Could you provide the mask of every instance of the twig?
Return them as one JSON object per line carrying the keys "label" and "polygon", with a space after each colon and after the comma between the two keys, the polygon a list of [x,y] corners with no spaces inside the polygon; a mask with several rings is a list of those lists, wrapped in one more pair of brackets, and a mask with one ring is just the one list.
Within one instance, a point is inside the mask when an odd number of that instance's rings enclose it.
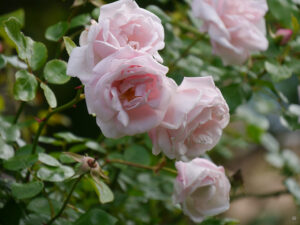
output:
{"label": "twig", "polygon": [[79,182],[84,175],[83,173],[82,175],[77,178],[72,187],[68,195],[63,204],[63,205],[57,214],[53,217],[51,219],[48,223],[45,224],[50,225],[58,218],[59,218],[68,204],[69,201],[72,195],[72,194],[76,187]]}
{"label": "twig", "polygon": [[247,193],[236,195],[231,197],[231,201],[233,201],[243,198],[257,198],[261,199],[273,197],[277,197],[281,195],[289,194],[288,190],[280,190],[282,191],[270,192],[272,193],[259,194]]}
{"label": "twig", "polygon": [[174,174],[177,174],[177,171],[173,169],[164,167],[161,167],[159,163],[157,166],[148,166],[141,164],[130,162],[118,159],[105,159],[106,163],[116,163],[121,164],[138,168],[151,170],[155,173],[159,172],[159,170],[163,170]]}

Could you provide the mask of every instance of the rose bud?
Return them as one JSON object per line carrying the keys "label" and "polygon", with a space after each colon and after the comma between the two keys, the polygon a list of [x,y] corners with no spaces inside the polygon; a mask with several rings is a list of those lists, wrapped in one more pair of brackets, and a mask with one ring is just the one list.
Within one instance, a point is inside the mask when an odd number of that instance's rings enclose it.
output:
{"label": "rose bud", "polygon": [[288,43],[291,38],[293,34],[293,31],[290,29],[278,29],[276,32],[275,37],[280,39],[280,45],[284,45]]}

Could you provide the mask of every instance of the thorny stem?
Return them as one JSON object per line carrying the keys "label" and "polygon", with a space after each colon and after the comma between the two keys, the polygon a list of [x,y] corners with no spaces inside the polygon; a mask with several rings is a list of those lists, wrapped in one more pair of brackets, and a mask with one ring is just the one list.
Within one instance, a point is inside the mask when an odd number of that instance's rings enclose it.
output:
{"label": "thorny stem", "polygon": [[47,225],[51,225],[56,219],[60,217],[67,205],[77,185],[81,179],[84,175],[83,173],[82,175],[77,178],[72,187],[68,195],[63,204],[63,205],[57,214],[53,217],[51,219],[48,223],[45,224]]}
{"label": "thorny stem", "polygon": [[[148,166],[141,164],[130,162],[118,159],[106,159],[106,163],[116,163],[121,164],[138,168],[151,170],[155,173],[158,173],[160,169],[174,174],[177,174],[177,171],[173,169],[164,167],[165,166],[161,166],[161,163],[155,166]],[[165,162],[163,161],[162,163],[164,164]]]}
{"label": "thorny stem", "polygon": [[277,197],[281,195],[289,194],[288,190],[280,190],[282,191],[270,192],[272,193],[259,194],[247,193],[236,195],[231,197],[231,201],[233,201],[243,198],[258,198],[260,199],[273,197]]}

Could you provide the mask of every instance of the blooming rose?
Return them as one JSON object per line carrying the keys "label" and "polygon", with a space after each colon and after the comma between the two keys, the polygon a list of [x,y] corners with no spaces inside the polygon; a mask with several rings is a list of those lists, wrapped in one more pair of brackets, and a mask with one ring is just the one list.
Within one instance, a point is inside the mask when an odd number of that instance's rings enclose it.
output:
{"label": "blooming rose", "polygon": [[192,158],[197,157],[206,151],[211,149],[216,145],[220,138],[222,133],[222,129],[225,128],[229,121],[229,109],[221,93],[217,87],[215,87],[212,77],[185,77],[182,83],[178,88],[175,94],[167,112],[161,124],[149,132],[150,137],[153,143],[153,154],[158,155],[161,151],[171,159],[175,158],[179,159]]}
{"label": "blooming rose", "polygon": [[213,48],[213,53],[220,56],[222,59],[224,64],[241,64],[245,62],[251,52],[256,51],[261,51],[266,50],[268,46],[268,42],[265,36],[266,32],[265,25],[264,16],[268,8],[266,0],[193,0],[192,5],[192,10],[195,17],[203,20],[203,25],[200,30],[209,34]]}
{"label": "blooming rose", "polygon": [[123,47],[128,46],[139,51],[148,53],[154,56],[157,60],[162,61],[162,59],[158,53],[159,50],[164,48],[164,31],[160,19],[150,12],[141,8],[132,0],[120,0],[113,3],[104,5],[100,9],[99,23],[93,21],[91,26],[80,35],[80,47],[75,48],[72,52],[69,60],[67,73],[72,76],[76,76],[85,82],[92,73],[92,68],[102,59],[108,56]]}
{"label": "blooming rose", "polygon": [[90,114],[95,114],[97,118],[97,123],[106,137],[117,138],[126,135],[131,135],[146,132],[156,126],[162,121],[173,93],[177,87],[174,81],[165,76],[168,70],[168,68],[158,63],[148,54],[139,52],[127,47],[102,60],[94,69],[94,76],[85,86],[86,99],[88,110]]}
{"label": "blooming rose", "polygon": [[289,29],[285,29],[281,28],[282,29],[278,29],[276,32],[276,36],[281,38],[280,45],[284,45],[288,43],[291,38],[293,34],[293,30]]}
{"label": "blooming rose", "polygon": [[182,161],[176,162],[176,167],[178,171],[178,175],[175,182],[173,199],[176,203],[180,203],[182,206],[184,214],[188,215],[194,222],[199,223],[207,216],[212,216],[223,212],[229,209],[229,200],[230,184],[224,172],[224,168],[222,166],[218,166],[205,159],[197,158],[187,163]]}

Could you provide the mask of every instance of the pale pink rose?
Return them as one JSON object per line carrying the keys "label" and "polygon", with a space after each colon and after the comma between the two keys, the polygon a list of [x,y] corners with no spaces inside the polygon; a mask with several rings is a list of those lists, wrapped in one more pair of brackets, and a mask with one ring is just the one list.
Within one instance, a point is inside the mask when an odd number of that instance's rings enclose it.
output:
{"label": "pale pink rose", "polygon": [[218,166],[205,159],[197,158],[187,163],[182,161],[176,162],[176,167],[178,171],[178,175],[175,182],[174,189],[174,193],[173,197],[175,202],[181,204],[184,214],[188,215],[194,222],[199,223],[206,217],[216,215],[228,210],[230,205],[229,200],[229,196],[231,184],[225,174],[223,166]]}
{"label": "pale pink rose", "polygon": [[155,57],[158,61],[162,62],[162,59],[158,53],[158,50],[164,49],[164,30],[160,20],[157,16],[150,12],[141,8],[132,0],[120,0],[110,4],[106,4],[100,8],[99,22],[93,21],[91,26],[86,29],[80,36],[80,47],[75,48],[72,52],[69,61],[67,75],[79,77],[83,81],[87,80],[91,76],[93,67],[102,59],[117,51],[121,48],[128,46],[136,50],[147,53]]}
{"label": "pale pink rose", "polygon": [[97,123],[106,137],[114,138],[146,132],[159,124],[162,120],[165,114],[172,95],[177,86],[173,80],[165,76],[168,70],[168,68],[160,64],[156,61],[148,54],[139,52],[127,47],[102,60],[94,69],[94,74],[92,79],[85,84],[85,91],[88,110],[90,114],[95,114],[97,118]]}
{"label": "pale pink rose", "polygon": [[282,29],[278,29],[276,32],[276,36],[281,38],[280,45],[284,45],[288,43],[291,38],[293,34],[293,31],[290,29],[286,29],[280,28]]}
{"label": "pale pink rose", "polygon": [[266,0],[193,0],[192,7],[193,15],[203,21],[203,26],[199,29],[203,32],[208,32],[213,48],[213,53],[221,57],[225,65],[230,64],[241,64],[247,60],[251,52],[260,51],[265,51],[268,47],[268,42],[265,36],[266,32],[264,16],[268,9]]}
{"label": "pale pink rose", "polygon": [[190,159],[198,156],[213,148],[218,142],[222,134],[222,129],[226,127],[229,121],[229,108],[220,91],[215,85],[212,77],[185,77],[182,83],[178,88],[175,94],[167,112],[161,124],[149,132],[149,135],[153,143],[153,154],[158,155],[161,151],[167,156],[172,159]]}

